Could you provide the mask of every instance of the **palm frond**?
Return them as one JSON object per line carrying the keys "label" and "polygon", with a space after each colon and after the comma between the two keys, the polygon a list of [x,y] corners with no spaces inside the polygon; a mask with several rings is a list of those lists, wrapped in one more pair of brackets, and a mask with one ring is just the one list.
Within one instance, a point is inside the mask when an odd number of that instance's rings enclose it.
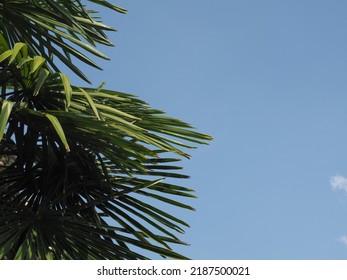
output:
{"label": "palm frond", "polygon": [[72,85],[65,74],[50,72],[44,57],[30,55],[29,46],[18,42],[11,50],[10,44],[3,44],[0,53],[0,84],[2,91],[0,102],[0,130],[2,138],[0,144],[0,154],[9,156],[13,159],[0,171],[0,259],[146,259],[145,255],[137,253],[130,248],[134,246],[170,258],[185,258],[172,249],[172,244],[184,244],[177,235],[183,233],[188,224],[181,219],[160,209],[153,202],[161,203],[185,209],[195,210],[180,199],[194,197],[193,190],[162,180],[166,178],[188,178],[177,164],[181,157],[190,157],[182,148],[190,147],[190,143],[205,143],[210,140],[210,136],[196,132],[190,125],[177,119],[165,116],[162,111],[153,109],[147,104],[133,95],[100,88],[83,88]]}
{"label": "palm frond", "polygon": [[[5,0],[0,2],[0,35],[4,37],[0,41],[5,39],[11,48],[18,42],[22,42],[27,44],[29,53],[32,56],[40,55],[46,59],[52,68],[57,72],[59,68],[57,62],[53,61],[52,56],[56,57],[84,80],[89,82],[88,78],[75,65],[72,59],[74,57],[95,68],[101,68],[83,53],[86,52],[104,59],[109,58],[95,48],[95,44],[100,44],[112,46],[104,31],[114,31],[114,29],[100,22],[95,11],[88,10],[80,0],[32,0],[28,1],[24,0]],[[105,0],[90,0],[90,2],[109,8],[120,13],[126,13],[126,10],[119,7]]]}

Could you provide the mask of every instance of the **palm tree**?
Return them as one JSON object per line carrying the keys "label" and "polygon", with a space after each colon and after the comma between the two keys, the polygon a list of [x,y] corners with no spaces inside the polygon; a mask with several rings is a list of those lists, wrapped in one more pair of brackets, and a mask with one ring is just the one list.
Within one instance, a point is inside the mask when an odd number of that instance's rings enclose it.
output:
{"label": "palm tree", "polygon": [[[135,96],[102,88],[72,86],[68,77],[58,69],[64,64],[85,81],[90,81],[75,65],[74,60],[79,60],[99,69],[87,54],[107,58],[95,48],[96,44],[111,45],[104,32],[114,30],[101,22],[94,11],[89,10],[80,0],[2,0],[0,4],[0,107],[0,259],[147,259],[145,252],[153,252],[164,257],[185,259],[171,248],[173,244],[185,244],[177,235],[183,233],[188,224],[174,215],[160,209],[160,202],[191,210],[192,207],[179,201],[179,197],[195,197],[192,189],[164,181],[165,178],[189,178],[179,172],[181,168],[177,163],[184,157],[190,157],[183,149],[192,147],[190,143],[205,144],[212,137],[197,132],[187,123],[165,115],[161,110],[154,109]],[[104,0],[88,0],[121,13],[127,11]]]}

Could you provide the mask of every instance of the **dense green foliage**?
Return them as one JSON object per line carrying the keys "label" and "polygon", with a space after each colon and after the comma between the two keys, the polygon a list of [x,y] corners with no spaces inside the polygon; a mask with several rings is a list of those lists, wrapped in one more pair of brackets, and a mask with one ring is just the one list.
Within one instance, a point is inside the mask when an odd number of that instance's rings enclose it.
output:
{"label": "dense green foliage", "polygon": [[[190,157],[183,149],[189,148],[191,143],[203,144],[212,138],[196,132],[185,122],[166,116],[162,111],[153,109],[135,96],[102,88],[89,88],[72,85],[68,77],[59,71],[59,64],[63,63],[84,80],[89,80],[74,64],[74,58],[99,68],[89,57],[88,53],[107,58],[94,48],[97,43],[111,45],[103,31],[114,30],[100,22],[95,11],[88,11],[81,1],[61,0],[38,1],[0,0],[0,107],[0,259],[146,259],[142,252],[146,250],[171,258],[185,258],[172,250],[172,244],[185,244],[177,237],[187,225],[184,221],[160,209],[159,202],[187,209],[193,208],[179,201],[179,197],[195,197],[191,189],[164,181],[165,178],[188,178],[179,172],[181,168],[177,163],[183,157]],[[106,1],[93,0],[93,2],[123,13],[126,11]]]}

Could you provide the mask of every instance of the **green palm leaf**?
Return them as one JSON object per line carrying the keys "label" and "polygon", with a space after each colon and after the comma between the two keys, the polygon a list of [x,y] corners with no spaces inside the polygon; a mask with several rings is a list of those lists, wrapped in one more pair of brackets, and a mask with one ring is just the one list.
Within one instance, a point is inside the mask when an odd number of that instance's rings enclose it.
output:
{"label": "green palm leaf", "polygon": [[[89,81],[87,77],[75,66],[72,57],[74,57],[94,67],[99,68],[96,64],[80,51],[81,49],[89,53],[102,58],[109,59],[95,48],[95,44],[100,44],[112,46],[104,32],[115,30],[112,28],[99,22],[95,12],[86,9],[85,5],[79,0],[70,1],[64,0],[51,0],[47,1],[33,0],[28,1],[24,0],[5,0],[0,3],[0,35],[4,37],[0,41],[6,41],[10,47],[14,47],[15,43],[20,42],[27,43],[30,56],[39,55],[47,59],[49,63],[55,70],[59,69],[58,64],[50,58],[52,54],[58,58],[79,76],[84,80]],[[127,11],[107,1],[99,1],[92,0],[91,2],[111,9],[120,13],[125,13]]]}

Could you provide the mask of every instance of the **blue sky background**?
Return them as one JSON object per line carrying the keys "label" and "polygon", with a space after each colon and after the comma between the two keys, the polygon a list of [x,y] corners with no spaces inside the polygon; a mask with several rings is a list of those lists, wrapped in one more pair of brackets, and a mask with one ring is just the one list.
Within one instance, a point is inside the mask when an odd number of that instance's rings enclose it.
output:
{"label": "blue sky background", "polygon": [[202,146],[191,152],[193,156],[190,161],[184,161],[185,172],[192,176],[184,185],[195,188],[199,198],[189,202],[197,208],[196,213],[173,211],[190,223],[191,227],[182,238],[192,246],[176,248],[179,252],[195,259],[347,259],[347,181],[347,133],[346,129],[347,111],[347,16],[347,1],[297,0],[231,0],[121,1],[113,2],[129,10],[128,16],[108,12],[101,13],[106,24],[117,27],[118,32],[109,34],[117,48],[101,48],[113,60],[100,62],[104,69],[103,73],[87,68],[87,73],[97,86],[104,80],[109,88],[135,94],[155,107],[192,124],[202,132],[212,135],[214,139],[210,146]]}

